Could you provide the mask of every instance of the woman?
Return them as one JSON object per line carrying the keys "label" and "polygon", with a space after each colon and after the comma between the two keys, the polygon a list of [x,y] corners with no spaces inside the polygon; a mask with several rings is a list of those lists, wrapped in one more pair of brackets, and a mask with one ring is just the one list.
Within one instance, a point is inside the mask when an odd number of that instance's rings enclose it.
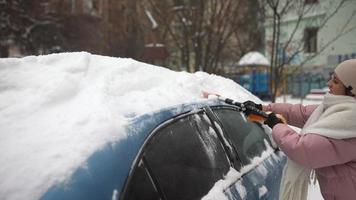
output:
{"label": "woman", "polygon": [[[330,90],[329,94],[326,94],[321,105],[311,105],[307,106],[278,103],[274,103],[262,106],[262,111],[263,110],[272,112],[264,123],[272,128],[272,134],[273,138],[282,151],[289,157],[285,168],[283,174],[280,199],[285,200],[297,200],[306,199],[307,195],[308,183],[312,170],[314,170],[319,183],[321,192],[325,200],[356,200],[356,87],[356,59],[351,59],[343,62],[337,66],[331,78],[328,82],[328,86]],[[303,129],[298,133],[280,120],[274,113],[280,114],[284,116],[289,124]],[[261,107],[257,103],[256,108]]]}

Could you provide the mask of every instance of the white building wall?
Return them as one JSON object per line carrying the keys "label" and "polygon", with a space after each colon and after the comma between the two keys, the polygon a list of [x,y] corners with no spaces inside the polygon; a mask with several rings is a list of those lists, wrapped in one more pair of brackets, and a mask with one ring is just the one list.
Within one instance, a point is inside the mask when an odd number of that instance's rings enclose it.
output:
{"label": "white building wall", "polygon": [[[328,67],[332,68],[339,63],[344,60],[352,58],[356,58],[356,0],[348,0],[340,9],[330,21],[320,31],[318,38],[318,43],[322,46],[329,41],[331,41],[340,34],[340,36],[337,40],[327,47],[315,61],[316,62]],[[345,27],[345,23],[350,19],[350,23]],[[339,1],[332,1],[331,0],[332,4],[336,4]]]}
{"label": "white building wall", "polygon": [[[304,65],[306,67],[317,66],[315,67],[331,68],[335,67],[335,65],[343,60],[348,59],[353,57],[356,58],[356,0],[347,0],[343,6],[338,11],[318,32],[317,51],[320,51],[326,44],[335,39],[339,35],[344,32],[341,36],[329,45],[316,57]],[[319,0],[319,4],[311,8],[312,9],[303,18],[293,38],[293,40],[290,46],[285,53],[289,56],[296,52],[296,48],[304,46],[304,31],[306,27],[318,27],[322,26],[322,21],[331,14],[335,9],[340,0]],[[283,20],[281,27],[281,34],[280,43],[285,43],[289,38],[296,26],[297,18],[295,11],[292,11],[282,18]],[[266,56],[270,57],[269,51],[270,47],[268,41],[272,40],[272,26],[268,19],[265,25],[266,35]],[[292,60],[291,65],[298,65],[308,57],[314,55],[313,53],[309,53],[301,52]],[[350,20],[349,26],[344,27],[345,23]],[[346,34],[345,30],[349,30]]]}

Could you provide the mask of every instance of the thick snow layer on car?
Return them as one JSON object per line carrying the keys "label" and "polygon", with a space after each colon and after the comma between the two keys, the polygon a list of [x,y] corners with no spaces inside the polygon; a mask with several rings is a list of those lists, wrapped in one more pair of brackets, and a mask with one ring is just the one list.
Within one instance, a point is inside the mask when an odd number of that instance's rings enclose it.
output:
{"label": "thick snow layer on car", "polygon": [[191,73],[183,72],[175,72],[168,69],[139,62],[131,59],[107,57],[95,55],[84,52],[25,57],[0,59],[0,199],[38,199],[51,186],[69,181],[72,174],[79,167],[85,167],[87,158],[93,153],[108,143],[120,140],[126,136],[123,128],[130,118],[166,107],[193,101],[203,101],[201,90],[218,93],[224,96],[241,101],[252,100],[259,102],[261,101],[231,80],[202,72]]}

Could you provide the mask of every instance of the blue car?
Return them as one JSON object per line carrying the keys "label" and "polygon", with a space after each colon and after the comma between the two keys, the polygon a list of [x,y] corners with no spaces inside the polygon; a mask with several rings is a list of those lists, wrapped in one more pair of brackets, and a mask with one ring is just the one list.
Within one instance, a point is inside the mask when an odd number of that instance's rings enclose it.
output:
{"label": "blue car", "polygon": [[232,180],[222,191],[226,199],[278,199],[280,182],[283,167],[286,161],[285,155],[277,149],[272,149],[270,139],[260,124],[247,121],[244,115],[235,106],[229,105],[217,100],[209,100],[201,102],[191,103],[168,108],[155,112],[133,118],[130,124],[126,127],[127,137],[107,146],[93,154],[87,162],[87,167],[78,169],[67,184],[50,188],[41,198],[46,200],[95,199],[148,200],[183,200],[200,199],[207,195],[219,180],[223,180],[229,171],[237,171],[241,175]]}

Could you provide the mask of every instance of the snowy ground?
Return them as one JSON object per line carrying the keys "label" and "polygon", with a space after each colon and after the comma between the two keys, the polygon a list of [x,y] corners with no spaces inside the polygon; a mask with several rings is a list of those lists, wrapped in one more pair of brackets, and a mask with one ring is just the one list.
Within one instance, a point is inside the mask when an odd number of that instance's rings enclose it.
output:
{"label": "snowy ground", "polygon": [[[282,96],[277,98],[276,101],[278,103],[289,103],[296,104],[301,103],[305,105],[316,104],[320,104],[321,102],[321,100],[309,100],[297,98],[292,98],[291,96],[287,95],[286,96]],[[318,184],[314,185],[312,183],[310,186],[309,184],[308,196],[308,200],[323,200],[323,198],[322,198]],[[267,101],[266,103],[268,103]]]}
{"label": "snowy ground", "polygon": [[294,98],[290,96],[292,95],[284,95],[286,96],[281,96],[276,99],[276,102],[279,103],[288,103],[297,104],[302,103],[304,105],[316,104],[320,104],[322,100],[310,100],[298,98]]}

